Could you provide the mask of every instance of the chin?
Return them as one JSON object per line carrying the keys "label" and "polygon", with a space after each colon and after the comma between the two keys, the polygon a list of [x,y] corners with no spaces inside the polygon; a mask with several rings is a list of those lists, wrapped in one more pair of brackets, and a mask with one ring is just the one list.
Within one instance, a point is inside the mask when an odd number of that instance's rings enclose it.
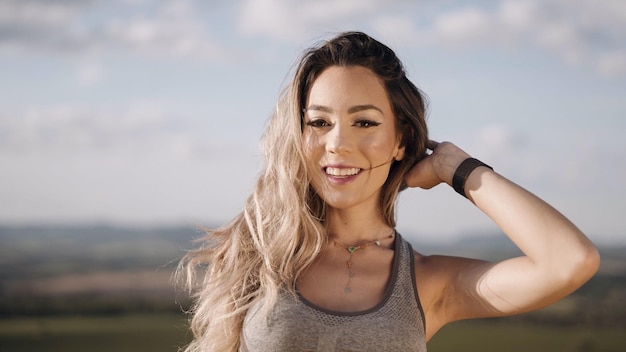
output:
{"label": "chin", "polygon": [[372,198],[368,198],[364,199],[360,198],[359,199],[349,198],[341,197],[343,198],[324,198],[325,202],[329,208],[337,210],[345,210],[365,205],[372,202]]}

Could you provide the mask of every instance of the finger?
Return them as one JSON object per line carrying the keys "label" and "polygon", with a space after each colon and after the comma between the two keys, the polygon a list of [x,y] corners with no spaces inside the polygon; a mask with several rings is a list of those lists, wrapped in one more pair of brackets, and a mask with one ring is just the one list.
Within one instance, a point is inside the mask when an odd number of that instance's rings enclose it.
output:
{"label": "finger", "polygon": [[427,180],[432,177],[432,166],[429,160],[430,156],[427,156],[419,162],[414,165],[407,173],[405,176],[405,183],[410,187],[421,187],[425,184],[431,183]]}
{"label": "finger", "polygon": [[429,140],[427,143],[427,148],[432,151],[434,152],[437,147],[438,147],[440,143],[436,141],[432,140]]}

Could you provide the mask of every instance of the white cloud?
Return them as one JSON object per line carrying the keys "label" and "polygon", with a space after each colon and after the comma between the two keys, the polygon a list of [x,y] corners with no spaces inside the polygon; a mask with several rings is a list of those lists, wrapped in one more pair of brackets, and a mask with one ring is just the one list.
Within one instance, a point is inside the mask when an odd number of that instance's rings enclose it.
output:
{"label": "white cloud", "polygon": [[434,19],[432,27],[423,29],[421,35],[429,35],[431,45],[442,44],[454,47],[482,47],[495,45],[517,47],[530,46],[556,55],[569,64],[582,64],[597,68],[602,73],[610,75],[621,75],[626,64],[626,60],[622,54],[626,43],[626,2],[618,1],[601,2],[584,0],[570,1],[553,0],[549,1],[527,0],[508,0],[493,9],[485,9],[477,7],[469,7],[441,13]]}
{"label": "white cloud", "polygon": [[[228,37],[237,32],[272,42],[299,43],[342,30],[357,29],[370,31],[394,42],[411,40],[416,44],[450,48],[475,49],[498,47],[531,48],[549,53],[569,64],[591,67],[606,75],[619,76],[624,74],[626,63],[624,56],[626,37],[626,2],[619,0],[594,1],[590,0],[504,0],[488,8],[482,3],[471,5],[459,1],[454,7],[439,3],[371,0],[314,1],[278,0],[242,0],[227,9],[233,13],[221,13],[220,18],[211,12],[198,11],[204,6],[198,1],[184,0],[156,4],[147,2],[115,3],[88,1],[25,1],[10,0],[0,2],[0,28],[5,33],[0,40],[0,51],[25,51],[65,53],[117,53],[180,57],[207,60],[229,60],[236,56]],[[210,23],[223,21],[226,27],[215,30]],[[123,6],[122,11],[114,11],[116,7]]]}
{"label": "white cloud", "polygon": [[380,35],[380,40],[393,46],[401,46],[415,44],[425,44],[420,42],[425,39],[421,34],[414,19],[406,15],[383,15],[378,16],[372,20],[372,27],[374,32]]}
{"label": "white cloud", "polygon": [[213,39],[209,37],[205,28],[199,23],[188,18],[162,19],[135,18],[130,20],[119,20],[108,23],[103,33],[109,48],[113,47],[122,50],[131,50],[136,53],[179,57],[204,58],[222,58],[225,52]]}
{"label": "white cloud", "polygon": [[[17,112],[0,112],[0,155],[19,155],[25,157],[36,155],[47,155],[53,158],[71,159],[79,156],[92,155],[96,159],[106,155],[119,155],[132,160],[151,158],[158,155],[165,160],[191,161],[201,163],[229,158],[228,152],[239,153],[258,154],[257,140],[242,140],[241,135],[230,135],[221,127],[221,134],[213,135],[211,129],[200,126],[206,118],[201,110],[198,114],[203,117],[198,121],[198,116],[185,113],[180,113],[178,109],[155,101],[139,101],[115,107],[98,104],[59,104],[33,107]],[[219,124],[215,122],[210,125],[214,127]],[[234,133],[242,133],[239,128]]]}
{"label": "white cloud", "polygon": [[526,142],[526,138],[520,134],[502,125],[488,125],[481,128],[476,135],[482,144],[484,148],[497,151],[501,153],[505,153],[524,146]]}
{"label": "white cloud", "polygon": [[0,26],[49,27],[65,24],[73,19],[81,6],[79,2],[70,2],[56,1],[52,2],[25,0],[5,0],[0,3]]}
{"label": "white cloud", "polygon": [[446,13],[435,19],[434,24],[434,31],[437,40],[444,40],[450,44],[459,45],[468,45],[480,40],[490,40],[490,37],[498,33],[494,29],[495,24],[493,20],[485,11],[475,8],[468,8],[456,12]]}
{"label": "white cloud", "polygon": [[70,48],[85,45],[80,29],[77,25],[77,21],[81,12],[90,5],[90,2],[68,1],[59,1],[52,2],[27,0],[23,1],[17,0],[0,1],[0,31],[4,32],[0,40],[0,51],[20,51],[26,48],[38,50],[49,50],[53,49],[62,52]]}
{"label": "white cloud", "polygon": [[76,71],[75,75],[75,79],[78,85],[84,87],[92,86],[103,80],[104,76],[104,68],[99,64],[91,62],[91,63],[80,64]]}
{"label": "white cloud", "polygon": [[600,2],[589,0],[512,0],[500,1],[490,8],[482,4],[468,5],[462,1],[453,7],[421,2],[408,3],[401,1],[330,1],[302,2],[291,0],[247,0],[240,5],[238,17],[238,27],[243,34],[267,38],[271,41],[301,41],[330,32],[349,29],[373,30],[375,35],[382,34],[385,39],[406,42],[409,37],[416,44],[460,49],[507,48],[530,48],[548,53],[571,65],[585,65],[608,75],[621,75],[626,64],[622,54],[626,41],[626,1],[610,0]]}
{"label": "white cloud", "polygon": [[626,75],[626,50],[622,50],[600,55],[597,60],[597,69],[602,73],[607,76],[622,76]]}
{"label": "white cloud", "polygon": [[[181,57],[199,59],[224,59],[227,55],[228,49],[221,45],[211,35],[206,25],[206,19],[200,17],[195,11],[194,3],[186,1],[167,2],[152,10],[152,4],[127,4],[119,16],[113,9],[116,5],[112,3],[71,1],[63,2],[30,1],[9,1],[0,3],[0,28],[6,33],[0,39],[0,52],[34,52],[55,53],[60,55],[71,54],[136,54]],[[101,16],[92,16],[99,12]]]}
{"label": "white cloud", "polygon": [[85,104],[60,104],[49,106],[31,107],[21,112],[9,114],[5,112],[5,116],[0,116],[0,131],[6,136],[0,145],[0,149],[5,151],[30,152],[52,151],[69,152],[88,149],[113,149],[120,145],[139,145],[149,139],[158,137],[167,130],[173,117],[167,115],[162,109],[155,105],[138,103],[126,108],[117,109]]}
{"label": "white cloud", "polygon": [[190,1],[179,0],[160,4],[153,15],[140,11],[127,18],[115,18],[105,24],[103,28],[103,36],[109,47],[118,47],[123,50],[127,50],[152,55],[160,55],[201,59],[223,59],[227,57],[227,48],[221,46],[211,34],[207,25],[207,20],[200,17],[196,12],[196,6]]}
{"label": "white cloud", "polygon": [[340,30],[345,30],[356,24],[365,22],[384,7],[394,3],[374,0],[346,0],[336,1],[332,0],[312,1],[280,0],[246,0],[241,4],[238,17],[238,25],[241,32],[248,35],[263,36],[279,41],[294,41],[311,39],[310,35],[320,35],[325,30],[335,31]]}

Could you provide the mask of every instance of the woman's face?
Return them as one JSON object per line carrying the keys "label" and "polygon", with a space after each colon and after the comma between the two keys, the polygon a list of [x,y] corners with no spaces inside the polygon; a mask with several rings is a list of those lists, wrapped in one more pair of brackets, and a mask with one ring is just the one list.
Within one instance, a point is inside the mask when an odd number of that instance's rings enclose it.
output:
{"label": "woman's face", "polygon": [[401,136],[396,132],[395,119],[384,85],[373,72],[361,66],[351,66],[347,67],[331,66],[323,71],[314,82],[308,95],[305,111],[303,139],[307,165],[311,173],[312,186],[324,201],[332,208],[343,209],[364,205],[377,206],[381,187],[386,181],[392,161],[403,159],[404,148],[400,146]]}

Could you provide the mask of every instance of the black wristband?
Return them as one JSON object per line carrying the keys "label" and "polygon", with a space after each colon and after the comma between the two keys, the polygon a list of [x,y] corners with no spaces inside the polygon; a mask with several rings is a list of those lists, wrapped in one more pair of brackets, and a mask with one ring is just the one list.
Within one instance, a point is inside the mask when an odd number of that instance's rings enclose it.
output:
{"label": "black wristband", "polygon": [[473,158],[467,158],[459,165],[454,174],[452,182],[453,187],[456,192],[467,198],[467,196],[465,193],[465,184],[467,179],[472,171],[476,168],[480,166],[484,166],[492,170],[493,168],[477,159]]}

